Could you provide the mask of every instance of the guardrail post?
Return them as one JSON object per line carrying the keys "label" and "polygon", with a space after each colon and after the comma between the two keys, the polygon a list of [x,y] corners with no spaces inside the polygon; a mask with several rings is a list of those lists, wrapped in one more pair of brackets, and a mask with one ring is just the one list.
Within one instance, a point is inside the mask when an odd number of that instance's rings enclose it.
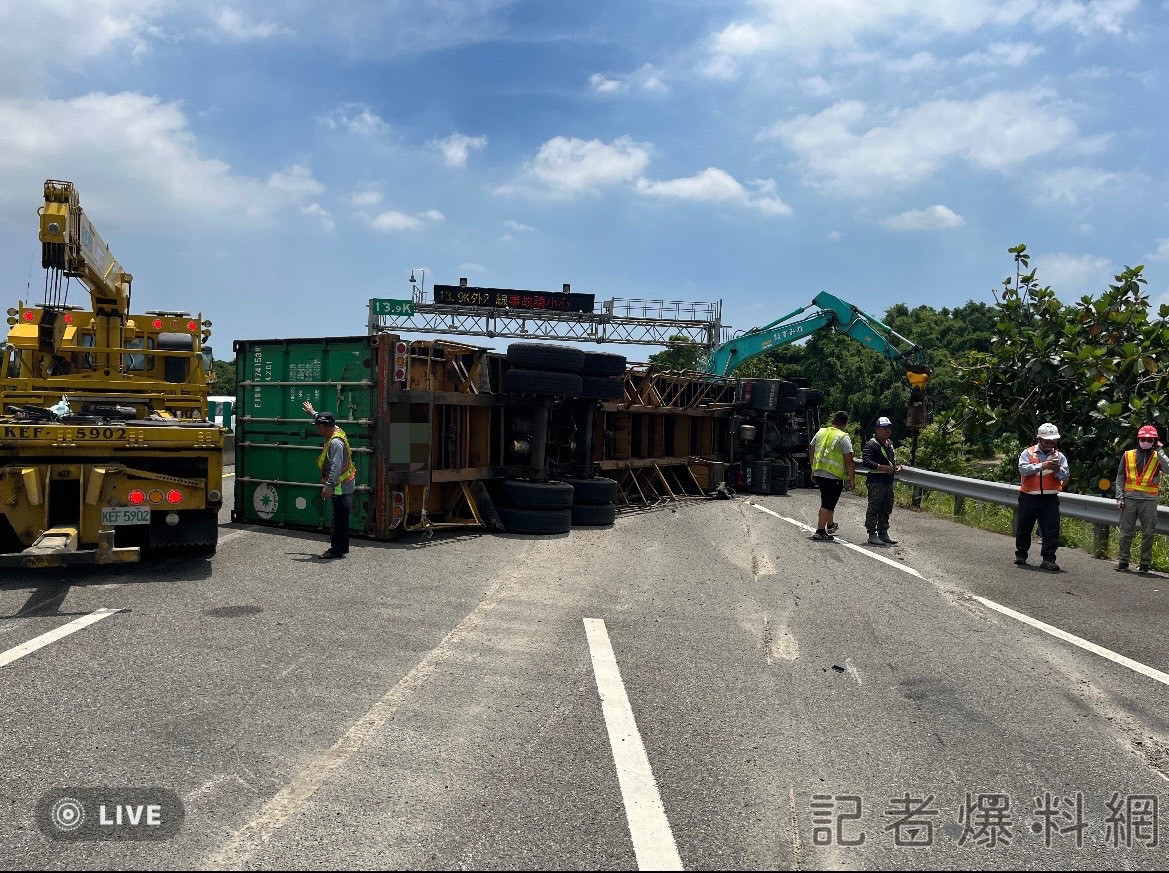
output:
{"label": "guardrail post", "polygon": [[965,513],[965,497],[961,495],[955,495],[954,500],[954,504],[953,515],[956,517],[962,517]]}
{"label": "guardrail post", "polygon": [[920,508],[921,506],[923,495],[923,489],[918,486],[913,486],[911,503],[914,508]]}
{"label": "guardrail post", "polygon": [[1111,527],[1107,525],[1099,524],[1094,525],[1093,552],[1094,557],[1099,558],[1106,558],[1108,555]]}

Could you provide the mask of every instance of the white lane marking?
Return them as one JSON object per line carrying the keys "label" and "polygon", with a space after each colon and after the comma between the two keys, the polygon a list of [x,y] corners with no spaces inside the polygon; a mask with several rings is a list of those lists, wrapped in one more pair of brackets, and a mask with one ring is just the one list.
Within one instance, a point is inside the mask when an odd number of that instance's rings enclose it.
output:
{"label": "white lane marking", "polygon": [[[313,758],[261,808],[254,818],[236,832],[233,837],[204,863],[203,869],[242,868],[251,856],[308,803],[318,789],[331,781],[369,739],[382,730],[403,704],[424,685],[431,675],[478,626],[502,597],[505,581],[498,581],[489,588],[476,608],[443,638],[441,642],[406,674],[329,748],[322,751]],[[505,580],[511,582],[518,574]]]}
{"label": "white lane marking", "polygon": [[101,608],[87,615],[70,622],[53,630],[40,635],[20,645],[0,653],[0,667],[6,666],[23,657],[73,633],[121,611],[117,608]]}
{"label": "white lane marking", "polygon": [[616,768],[639,870],[679,870],[683,868],[648,759],[620,674],[603,619],[584,618],[584,623],[600,700]]}
{"label": "white lane marking", "polygon": [[218,544],[221,545],[231,541],[251,532],[248,530],[236,530],[219,537]]}
{"label": "white lane marking", "polygon": [[[1165,685],[1169,686],[1169,674],[1163,672],[1105,648],[1082,638],[983,597],[971,594],[972,598],[987,607],[1020,621],[1057,638],[1125,667]],[[924,580],[920,573],[911,568],[847,543],[842,544]],[[808,526],[798,521],[780,515],[756,504],[751,504],[762,511],[780,518],[806,530],[814,530]]]}
{"label": "white lane marking", "polygon": [[845,668],[847,673],[857,682],[858,686],[863,686],[863,680],[862,675],[858,668],[856,667],[851,658],[847,658],[845,662]]}
{"label": "white lane marking", "polygon": [[[837,536],[835,542],[858,553],[896,568],[916,577],[924,580],[923,576],[916,570],[904,564],[844,540]],[[814,528],[799,521],[782,515],[758,504],[749,504],[760,511],[781,519],[808,532],[814,532]]]}
{"label": "white lane marking", "polygon": [[1138,662],[1091,642],[980,596],[970,595],[976,600],[989,608],[1016,619],[1035,628],[1134,671],[1163,684],[1169,686],[1169,674]]}

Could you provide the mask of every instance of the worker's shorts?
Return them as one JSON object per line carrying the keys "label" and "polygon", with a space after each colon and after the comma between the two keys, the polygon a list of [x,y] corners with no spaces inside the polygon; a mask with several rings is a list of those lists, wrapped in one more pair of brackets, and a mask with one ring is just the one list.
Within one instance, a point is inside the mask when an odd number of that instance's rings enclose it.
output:
{"label": "worker's shorts", "polygon": [[834,511],[844,489],[844,481],[821,476],[814,476],[814,481],[821,494],[821,508],[830,511]]}

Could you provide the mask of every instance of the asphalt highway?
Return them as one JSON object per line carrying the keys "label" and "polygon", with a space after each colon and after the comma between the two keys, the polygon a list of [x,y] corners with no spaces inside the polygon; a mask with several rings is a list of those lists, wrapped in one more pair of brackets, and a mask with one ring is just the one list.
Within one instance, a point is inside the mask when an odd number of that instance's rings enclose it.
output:
{"label": "asphalt highway", "polygon": [[[172,557],[131,566],[0,574],[0,864],[10,868],[718,868],[1163,869],[1169,799],[1169,577],[1121,574],[1083,552],[1060,550],[1061,574],[1013,566],[1010,538],[898,508],[892,518],[896,547],[864,546],[863,500],[846,494],[838,511],[842,542],[814,543],[815,491],[785,496],[687,502],[619,516],[616,526],[548,537],[460,533],[382,543],[357,540],[345,561],[319,562],[326,536],[228,523],[227,509],[214,558]],[[183,804],[179,832],[164,839],[75,840],[38,822],[37,803],[64,792],[169,791]]]}

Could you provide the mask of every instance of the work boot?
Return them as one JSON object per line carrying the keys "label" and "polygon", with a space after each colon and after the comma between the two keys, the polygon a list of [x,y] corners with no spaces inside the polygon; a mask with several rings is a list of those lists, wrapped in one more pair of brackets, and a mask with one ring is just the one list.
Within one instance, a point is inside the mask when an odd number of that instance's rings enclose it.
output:
{"label": "work boot", "polygon": [[873,545],[879,546],[884,544],[881,538],[875,533],[871,533],[868,537],[868,544]]}
{"label": "work boot", "polygon": [[1027,555],[1021,554],[1016,553],[1014,563],[1017,565],[1027,565]]}
{"label": "work boot", "polygon": [[1149,565],[1145,564],[1140,564],[1137,571],[1141,574],[1149,574]]}
{"label": "work boot", "polygon": [[1047,570],[1053,572],[1059,572],[1061,567],[1053,560],[1043,560],[1041,564],[1041,569]]}
{"label": "work boot", "polygon": [[888,532],[879,534],[880,541],[886,544],[890,545],[897,544],[897,540],[893,539],[889,536]]}
{"label": "work boot", "polygon": [[1121,560],[1118,564],[1116,568],[1117,571],[1129,571],[1129,561]]}

